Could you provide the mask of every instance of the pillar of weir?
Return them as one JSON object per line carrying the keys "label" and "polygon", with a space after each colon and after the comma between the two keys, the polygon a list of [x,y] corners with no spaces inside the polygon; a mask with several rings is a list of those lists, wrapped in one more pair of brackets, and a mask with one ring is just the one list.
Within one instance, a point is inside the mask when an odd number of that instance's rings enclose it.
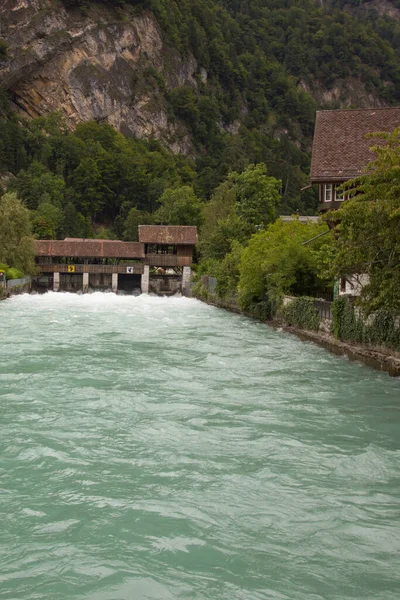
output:
{"label": "pillar of weir", "polygon": [[83,293],[87,293],[89,288],[89,273],[83,273],[83,284],[82,291]]}
{"label": "pillar of weir", "polygon": [[144,295],[149,293],[149,266],[145,264],[143,273],[141,277],[141,291]]}
{"label": "pillar of weir", "polygon": [[182,282],[182,295],[186,296],[190,295],[190,287],[191,273],[191,269],[188,265],[183,267]]}
{"label": "pillar of weir", "polygon": [[112,292],[114,293],[118,293],[118,273],[112,273]]}
{"label": "pillar of weir", "polygon": [[60,288],[60,274],[59,272],[55,272],[53,275],[53,291],[55,292],[59,292]]}

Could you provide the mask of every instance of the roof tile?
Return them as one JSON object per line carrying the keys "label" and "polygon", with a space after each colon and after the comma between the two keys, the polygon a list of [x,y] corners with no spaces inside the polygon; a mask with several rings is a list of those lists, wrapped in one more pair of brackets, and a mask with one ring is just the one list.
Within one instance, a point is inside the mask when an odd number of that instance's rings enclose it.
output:
{"label": "roof tile", "polygon": [[138,242],[125,242],[109,240],[67,238],[64,240],[36,240],[35,245],[35,252],[36,256],[73,257],[117,258],[126,259],[135,259],[144,258],[144,245]]}
{"label": "roof tile", "polygon": [[400,126],[400,107],[347,110],[329,110],[317,112],[313,143],[310,180],[314,182],[335,180],[342,181],[356,177],[362,174],[375,156],[370,150],[371,146],[376,145],[380,141],[364,137],[369,133],[380,132],[390,132]]}
{"label": "roof tile", "polygon": [[197,227],[193,226],[169,226],[139,225],[139,241],[145,243],[165,245],[169,244],[174,245],[195,245],[197,242]]}

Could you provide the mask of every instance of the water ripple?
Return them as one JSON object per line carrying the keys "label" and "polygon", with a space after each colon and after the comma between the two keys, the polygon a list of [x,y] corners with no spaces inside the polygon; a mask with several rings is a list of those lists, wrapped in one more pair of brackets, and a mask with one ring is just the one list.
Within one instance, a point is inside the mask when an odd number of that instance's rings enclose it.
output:
{"label": "water ripple", "polygon": [[16,600],[351,600],[397,600],[400,596],[400,437],[399,381],[344,359],[251,320],[183,298],[126,297],[109,294],[75,295],[50,293],[43,296],[23,296],[1,303],[2,339],[0,346],[0,517],[0,598]]}

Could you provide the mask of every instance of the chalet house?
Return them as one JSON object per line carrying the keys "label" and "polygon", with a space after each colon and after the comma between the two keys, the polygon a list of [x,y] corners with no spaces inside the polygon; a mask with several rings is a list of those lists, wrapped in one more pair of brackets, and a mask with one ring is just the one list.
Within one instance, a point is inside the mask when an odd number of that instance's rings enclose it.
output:
{"label": "chalet house", "polygon": [[[391,132],[400,126],[400,107],[390,107],[388,108],[329,110],[317,112],[314,134],[310,178],[310,183],[319,185],[319,212],[324,213],[330,210],[340,208],[341,204],[346,198],[344,192],[339,189],[341,184],[363,174],[369,163],[375,159],[375,154],[371,152],[370,147],[379,143],[378,139],[366,137],[368,133]],[[338,294],[351,297],[359,296],[363,288],[369,281],[367,274],[361,274],[350,276],[342,277],[338,283]]]}
{"label": "chalet house", "polygon": [[310,183],[319,185],[319,211],[323,212],[340,207],[346,195],[338,188],[342,183],[363,174],[368,164],[376,158],[370,147],[378,142],[372,138],[366,138],[366,134],[380,132],[390,132],[400,126],[400,107],[390,107],[388,108],[328,110],[317,112],[314,134],[310,178]]}

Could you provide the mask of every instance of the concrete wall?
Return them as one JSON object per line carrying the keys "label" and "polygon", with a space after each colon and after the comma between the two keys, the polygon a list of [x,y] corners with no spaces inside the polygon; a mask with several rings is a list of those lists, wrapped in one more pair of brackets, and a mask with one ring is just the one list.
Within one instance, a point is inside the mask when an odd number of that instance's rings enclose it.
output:
{"label": "concrete wall", "polygon": [[111,290],[112,282],[112,275],[104,273],[90,273],[89,276],[89,289],[93,290],[102,291]]}
{"label": "concrete wall", "polygon": [[340,281],[339,294],[341,296],[348,296],[359,297],[364,286],[369,284],[369,276],[365,274],[361,274],[359,275],[355,275],[344,278]]}
{"label": "concrete wall", "polygon": [[143,294],[148,294],[149,292],[150,275],[149,274],[149,267],[150,266],[146,265],[144,267],[144,271],[141,277],[141,290]]}
{"label": "concrete wall", "polygon": [[182,294],[186,296],[189,296],[191,292],[190,284],[191,282],[191,269],[188,265],[183,267],[182,282]]}
{"label": "concrete wall", "polygon": [[213,295],[215,294],[217,283],[217,279],[214,277],[207,275],[203,275],[201,278],[201,285],[207,289],[208,293],[208,294]]}
{"label": "concrete wall", "polygon": [[6,281],[6,288],[9,295],[15,295],[19,294],[28,293],[31,291],[31,285],[32,281],[30,276],[19,279],[11,280]]}

